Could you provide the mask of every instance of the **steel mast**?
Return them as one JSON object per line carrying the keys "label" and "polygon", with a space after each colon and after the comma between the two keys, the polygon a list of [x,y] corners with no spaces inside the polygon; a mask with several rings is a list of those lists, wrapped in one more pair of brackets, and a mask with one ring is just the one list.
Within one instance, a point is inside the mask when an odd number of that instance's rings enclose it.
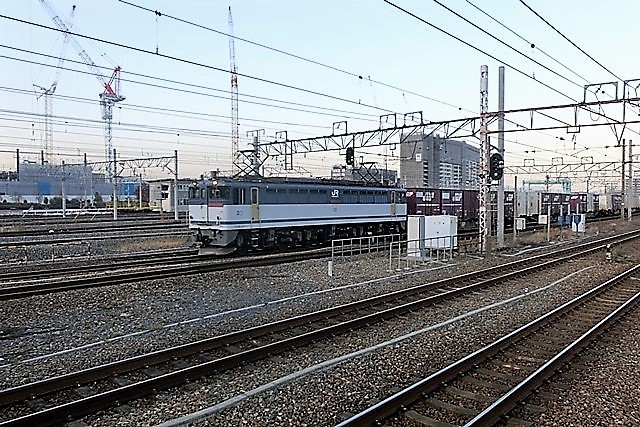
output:
{"label": "steel mast", "polygon": [[[44,120],[44,143],[42,148],[49,164],[52,164],[53,160],[53,122],[52,124],[53,106],[52,95],[55,93],[65,58],[64,54],[69,40],[69,36],[68,32],[65,32],[58,62],[56,69],[56,73],[53,82],[49,88],[44,87],[34,84],[33,86],[41,92],[37,99],[39,99],[44,96],[45,117]],[[76,6],[74,4],[68,21],[68,27],[72,27],[72,24]]]}
{"label": "steel mast", "polygon": [[235,57],[235,48],[233,32],[233,22],[231,8],[229,5],[228,22],[230,36],[229,41],[230,67],[231,77],[231,137],[232,147],[231,151],[232,165],[232,174],[235,175],[240,169],[239,164],[239,130],[238,107],[238,88],[237,71]]}

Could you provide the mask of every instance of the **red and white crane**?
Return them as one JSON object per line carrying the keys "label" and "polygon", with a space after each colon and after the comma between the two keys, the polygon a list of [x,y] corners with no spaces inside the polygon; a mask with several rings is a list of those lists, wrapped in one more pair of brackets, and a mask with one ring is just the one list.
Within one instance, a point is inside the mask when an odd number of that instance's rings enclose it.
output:
{"label": "red and white crane", "polygon": [[69,41],[83,61],[100,82],[103,88],[103,92],[99,94],[100,102],[105,128],[105,160],[107,163],[107,169],[112,177],[114,173],[113,165],[112,134],[112,129],[113,107],[115,103],[122,101],[126,98],[120,94],[120,74],[121,68],[116,66],[109,80],[106,80],[100,69],[93,61],[83,48],[75,37],[71,34],[68,26],[59,16],[51,4],[46,0],[39,0],[42,5],[49,14],[57,27],[64,32]]}
{"label": "red and white crane", "polygon": [[238,172],[240,159],[239,158],[239,130],[238,107],[238,85],[237,70],[235,60],[235,49],[233,31],[233,22],[231,8],[229,5],[228,21],[230,38],[229,39],[230,64],[231,80],[231,136],[232,148],[231,152],[232,166],[232,174],[234,175]]}
{"label": "red and white crane", "polygon": [[[33,84],[34,88],[41,92],[37,97],[37,100],[44,96],[44,106],[45,110],[44,125],[44,140],[42,146],[45,157],[50,165],[53,161],[53,125],[52,121],[53,107],[52,95],[55,93],[61,73],[62,67],[65,60],[65,51],[69,41],[69,36],[68,32],[65,32],[59,58],[53,83],[48,88],[39,85]],[[68,21],[68,27],[71,28],[76,5],[73,4],[71,13]]]}

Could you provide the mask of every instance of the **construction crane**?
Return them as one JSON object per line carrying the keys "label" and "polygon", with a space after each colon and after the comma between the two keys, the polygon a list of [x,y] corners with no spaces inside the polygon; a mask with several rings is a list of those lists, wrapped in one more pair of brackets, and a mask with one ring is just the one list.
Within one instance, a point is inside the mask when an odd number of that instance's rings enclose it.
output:
{"label": "construction crane", "polygon": [[104,90],[99,94],[100,102],[105,128],[105,160],[110,177],[114,176],[115,172],[113,165],[112,134],[112,130],[113,106],[118,102],[122,101],[126,98],[120,94],[120,74],[121,68],[116,66],[108,82],[100,69],[93,61],[73,35],[71,34],[67,24],[59,17],[55,10],[47,0],[39,0],[42,5],[49,14],[55,25],[66,34],[70,42],[83,61],[100,82]]}
{"label": "construction crane", "polygon": [[229,6],[228,21],[230,38],[229,39],[230,66],[231,78],[231,136],[232,148],[231,152],[232,162],[232,174],[235,175],[239,170],[239,131],[238,108],[238,87],[237,70],[235,60],[235,49],[233,31],[233,21],[232,17],[231,6]]}
{"label": "construction crane", "polygon": [[[68,32],[64,32],[63,42],[58,63],[56,69],[54,80],[50,87],[47,88],[36,84],[32,85],[41,93],[37,96],[37,100],[44,96],[44,107],[45,111],[44,124],[44,139],[42,148],[48,163],[52,165],[53,159],[53,125],[52,121],[53,109],[53,105],[52,97],[56,90],[59,79],[61,74],[62,66],[65,60],[65,56],[64,54],[69,40],[69,36]],[[71,13],[67,22],[69,23],[68,27],[71,29],[76,6],[73,4]]]}

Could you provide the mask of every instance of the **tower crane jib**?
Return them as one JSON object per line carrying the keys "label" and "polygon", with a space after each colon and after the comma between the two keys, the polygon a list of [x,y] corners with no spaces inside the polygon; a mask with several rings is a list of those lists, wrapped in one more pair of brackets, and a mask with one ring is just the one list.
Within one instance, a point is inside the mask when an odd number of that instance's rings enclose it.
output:
{"label": "tower crane jib", "polygon": [[104,91],[99,95],[102,112],[102,117],[105,122],[105,160],[109,166],[107,167],[112,178],[115,171],[112,164],[115,159],[112,158],[112,109],[114,104],[125,99],[120,93],[120,75],[121,69],[118,65],[114,70],[109,80],[107,81],[100,69],[93,61],[74,36],[70,32],[69,26],[59,16],[51,4],[46,0],[39,0],[43,7],[47,11],[57,28],[63,32],[82,60],[92,73],[98,79]]}

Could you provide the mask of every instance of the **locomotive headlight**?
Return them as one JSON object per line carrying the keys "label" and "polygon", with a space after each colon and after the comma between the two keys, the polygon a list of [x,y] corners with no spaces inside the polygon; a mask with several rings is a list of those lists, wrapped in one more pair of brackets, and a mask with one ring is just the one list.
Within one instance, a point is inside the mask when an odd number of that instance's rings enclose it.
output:
{"label": "locomotive headlight", "polygon": [[217,180],[212,180],[211,183],[212,186],[217,186],[218,182]]}

